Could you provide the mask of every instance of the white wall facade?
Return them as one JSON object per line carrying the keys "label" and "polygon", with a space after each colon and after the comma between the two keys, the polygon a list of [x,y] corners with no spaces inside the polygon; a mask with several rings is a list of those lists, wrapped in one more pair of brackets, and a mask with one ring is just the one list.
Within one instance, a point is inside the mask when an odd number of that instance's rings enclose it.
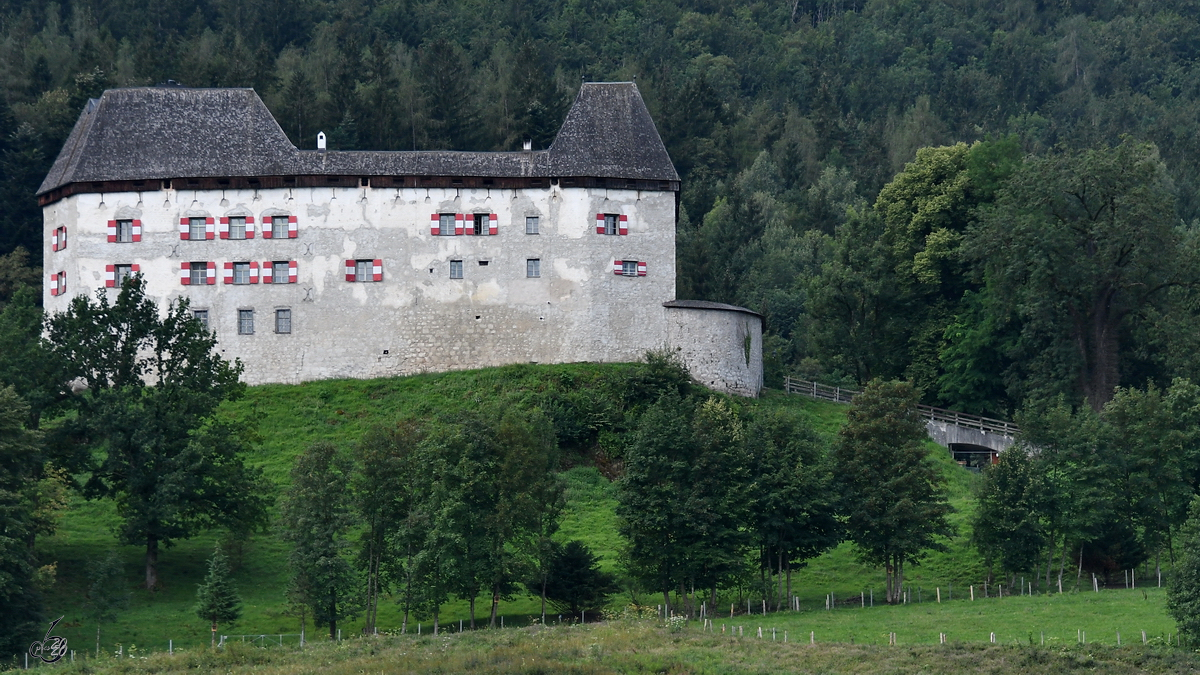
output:
{"label": "white wall facade", "polygon": [[[106,265],[137,264],[147,283],[147,295],[161,304],[187,296],[193,309],[206,309],[223,357],[245,363],[244,381],[252,384],[348,377],[364,378],[530,362],[631,361],[669,341],[667,310],[662,303],[675,297],[675,192],[552,187],[542,189],[398,188],[305,188],[204,190],[169,189],[139,192],[74,194],[44,206],[45,309],[63,312],[71,297],[105,288]],[[254,239],[180,240],[180,218],[254,216]],[[296,260],[297,284],[225,284],[224,262]],[[432,236],[432,213],[495,213],[498,227],[495,236]],[[344,268],[346,259],[383,259],[383,279],[378,282],[346,282]],[[181,262],[217,262],[216,285],[181,285]],[[276,215],[297,217],[297,238],[263,239],[264,218]],[[109,243],[108,220],[140,219],[141,242]],[[626,214],[628,235],[596,234],[596,213]],[[645,262],[646,276],[617,276],[612,272],[615,259]],[[254,309],[255,334],[237,333],[238,309]],[[274,310],[291,309],[291,334],[274,333]],[[49,275],[65,272],[65,293],[52,296]],[[67,246],[52,250],[53,232],[66,226]],[[526,278],[527,259],[540,259],[541,278]],[[526,216],[539,216],[539,235],[526,234]],[[450,261],[462,260],[463,279],[450,279]]]}

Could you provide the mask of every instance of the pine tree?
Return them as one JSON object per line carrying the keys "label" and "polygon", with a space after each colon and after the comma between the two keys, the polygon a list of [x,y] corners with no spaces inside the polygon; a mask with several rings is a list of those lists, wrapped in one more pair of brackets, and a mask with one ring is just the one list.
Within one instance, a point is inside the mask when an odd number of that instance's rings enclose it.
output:
{"label": "pine tree", "polygon": [[235,586],[231,580],[228,560],[218,545],[209,561],[209,568],[204,583],[198,586],[196,612],[199,617],[211,622],[212,643],[215,647],[215,639],[218,623],[226,623],[234,621],[241,616],[241,601]]}

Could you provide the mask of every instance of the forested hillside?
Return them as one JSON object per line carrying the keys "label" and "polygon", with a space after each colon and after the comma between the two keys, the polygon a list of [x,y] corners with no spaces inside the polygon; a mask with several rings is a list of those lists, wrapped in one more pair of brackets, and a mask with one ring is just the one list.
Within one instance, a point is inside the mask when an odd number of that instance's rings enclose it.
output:
{"label": "forested hillside", "polygon": [[[279,0],[82,0],[59,3],[0,2],[0,172],[0,255],[20,246],[39,251],[40,213],[32,195],[85,102],[108,87],[156,84],[171,79],[192,86],[252,86],[260,93],[296,145],[312,148],[317,130],[329,132],[331,147],[347,149],[515,149],[526,137],[542,148],[550,142],[581,80],[637,80],[683,179],[679,296],[740,303],[768,316],[768,381],[792,371],[835,382],[863,382],[875,376],[913,378],[927,401],[998,414],[1013,412],[1030,399],[1063,395],[1098,409],[1116,384],[1168,383],[1173,375],[1197,375],[1190,226],[1200,214],[1200,77],[1200,17],[1195,3],[1183,0],[1136,4],[1107,1],[922,2],[662,0],[641,1]],[[1073,241],[1068,226],[1051,242],[1031,203],[1057,218],[1054,202],[1070,194],[1096,196],[1095,203],[1059,204],[1094,229]],[[1013,259],[1013,251],[1054,249],[1059,257]],[[1104,204],[1127,204],[1100,233]],[[1087,253],[1091,239],[1115,257]],[[942,147],[907,169],[924,147]],[[1006,226],[1021,218],[1030,226],[1011,231]],[[1133,262],[1121,252],[1137,243]]]}

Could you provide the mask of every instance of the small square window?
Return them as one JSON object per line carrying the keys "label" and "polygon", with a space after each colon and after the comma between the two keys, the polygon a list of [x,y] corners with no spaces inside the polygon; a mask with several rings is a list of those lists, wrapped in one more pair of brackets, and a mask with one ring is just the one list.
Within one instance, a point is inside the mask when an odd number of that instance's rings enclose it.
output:
{"label": "small square window", "polygon": [[539,234],[539,216],[526,216],[526,235],[534,235]]}
{"label": "small square window", "polygon": [[272,238],[288,238],[288,216],[274,216],[271,218]]}
{"label": "small square window", "polygon": [[132,276],[132,265],[127,264],[123,265],[115,265],[115,283],[117,287],[122,287],[127,280]]}
{"label": "small square window", "polygon": [[229,217],[229,238],[240,240],[246,239],[246,217]]}
{"label": "small square window", "polygon": [[637,276],[637,261],[622,261],[622,276]]}
{"label": "small square window", "polygon": [[207,237],[206,218],[200,217],[198,218],[189,218],[189,240],[205,240]]}
{"label": "small square window", "polygon": [[540,259],[527,259],[527,278],[540,278]]}
{"label": "small square window", "polygon": [[615,214],[604,214],[604,233],[607,235],[617,235],[619,232],[619,215]]}
{"label": "small square window", "polygon": [[251,276],[250,271],[250,264],[247,262],[235,262],[233,266],[233,284],[249,284]]}
{"label": "small square window", "polygon": [[291,334],[291,309],[277,309],[275,312],[275,332],[279,334]]}
{"label": "small square window", "polygon": [[189,264],[189,281],[190,285],[203,285],[207,283],[207,262],[198,262],[194,261]]}
{"label": "small square window", "polygon": [[245,335],[250,335],[254,334],[254,310],[249,309],[238,310],[238,334]]}
{"label": "small square window", "polygon": [[373,260],[357,260],[355,266],[355,282],[369,282],[373,280],[372,267]]}
{"label": "small square window", "polygon": [[441,213],[443,214],[439,214],[439,228],[440,234],[444,236],[447,235],[453,236],[455,234],[456,220],[455,214]]}
{"label": "small square window", "polygon": [[128,243],[133,241],[133,220],[117,220],[117,242]]}
{"label": "small square window", "polygon": [[459,260],[450,260],[450,279],[463,279],[463,261]]}
{"label": "small square window", "polygon": [[272,263],[271,278],[273,284],[285,284],[289,282],[289,265],[288,261],[276,261]]}
{"label": "small square window", "polygon": [[192,311],[193,318],[195,319],[203,326],[205,330],[209,330],[209,314],[208,310],[202,310],[198,309]]}

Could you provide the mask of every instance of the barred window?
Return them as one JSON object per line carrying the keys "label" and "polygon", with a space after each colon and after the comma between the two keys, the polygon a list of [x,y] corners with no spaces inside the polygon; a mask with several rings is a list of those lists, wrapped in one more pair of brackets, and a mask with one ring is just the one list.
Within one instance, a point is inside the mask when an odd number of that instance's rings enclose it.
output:
{"label": "barred window", "polygon": [[277,309],[275,312],[275,332],[279,334],[291,334],[291,309]]}
{"label": "barred window", "polygon": [[463,261],[459,260],[450,260],[450,279],[463,279]]}
{"label": "barred window", "polygon": [[250,335],[254,334],[254,310],[249,309],[238,310],[238,334],[245,335]]}

